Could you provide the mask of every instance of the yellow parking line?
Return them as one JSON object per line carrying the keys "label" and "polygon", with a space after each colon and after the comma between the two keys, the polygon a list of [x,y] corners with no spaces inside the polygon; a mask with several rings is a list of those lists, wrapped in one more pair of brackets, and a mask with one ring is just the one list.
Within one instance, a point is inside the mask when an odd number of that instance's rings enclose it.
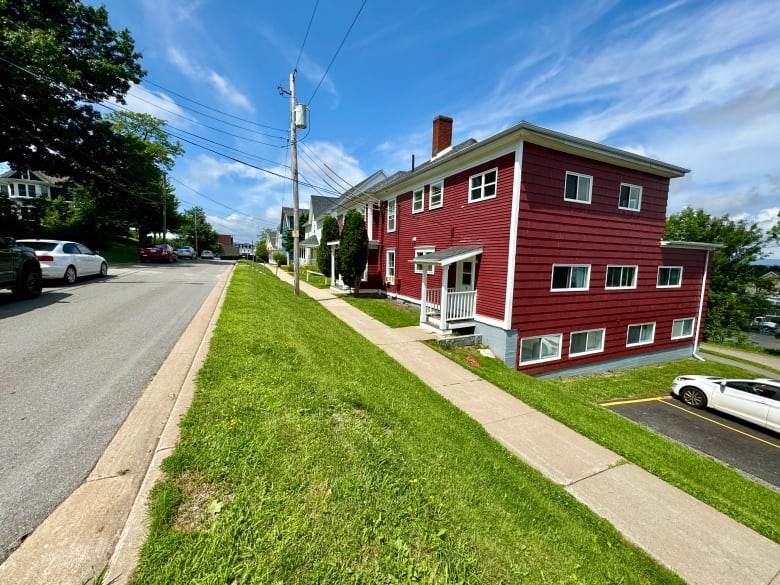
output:
{"label": "yellow parking line", "polygon": [[599,405],[605,407],[619,405],[632,404],[648,402],[655,401],[662,401],[669,397],[667,396],[659,396],[657,397],[646,398],[640,399],[635,399],[602,403]]}
{"label": "yellow parking line", "polygon": [[719,422],[697,413],[689,410],[671,402],[665,400],[665,404],[678,409],[682,410],[687,413],[722,427],[763,443],[772,447],[780,449],[780,445],[771,442],[759,437],[750,434],[725,424]]}

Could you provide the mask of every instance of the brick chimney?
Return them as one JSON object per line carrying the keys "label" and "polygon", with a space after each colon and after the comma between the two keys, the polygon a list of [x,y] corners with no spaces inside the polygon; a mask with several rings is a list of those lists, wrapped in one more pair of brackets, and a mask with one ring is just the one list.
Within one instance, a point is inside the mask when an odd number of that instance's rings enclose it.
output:
{"label": "brick chimney", "polygon": [[432,158],[436,157],[439,153],[448,148],[452,145],[452,133],[453,119],[439,114],[433,121],[432,155]]}

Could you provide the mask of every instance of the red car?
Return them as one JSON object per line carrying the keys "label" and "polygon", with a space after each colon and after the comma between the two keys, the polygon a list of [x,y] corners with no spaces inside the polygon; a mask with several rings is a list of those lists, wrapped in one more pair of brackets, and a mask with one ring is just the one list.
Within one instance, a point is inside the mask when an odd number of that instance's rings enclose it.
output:
{"label": "red car", "polygon": [[141,262],[165,262],[172,263],[177,261],[178,257],[173,247],[167,244],[157,244],[150,247],[140,249],[139,252]]}

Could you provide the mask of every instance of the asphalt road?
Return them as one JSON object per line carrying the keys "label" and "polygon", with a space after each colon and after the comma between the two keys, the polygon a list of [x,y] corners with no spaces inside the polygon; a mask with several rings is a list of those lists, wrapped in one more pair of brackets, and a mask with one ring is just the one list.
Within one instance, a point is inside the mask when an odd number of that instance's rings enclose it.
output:
{"label": "asphalt road", "polygon": [[693,409],[667,394],[653,399],[614,402],[603,405],[623,416],[635,421],[696,450],[710,456],[743,473],[780,491],[780,435],[742,421],[734,417],[711,410]]}
{"label": "asphalt road", "polygon": [[15,302],[8,291],[0,292],[0,484],[0,562],[83,481],[143,391],[230,262],[200,261],[163,265],[140,264],[109,268],[109,278],[80,281],[74,286],[46,285],[40,299]]}

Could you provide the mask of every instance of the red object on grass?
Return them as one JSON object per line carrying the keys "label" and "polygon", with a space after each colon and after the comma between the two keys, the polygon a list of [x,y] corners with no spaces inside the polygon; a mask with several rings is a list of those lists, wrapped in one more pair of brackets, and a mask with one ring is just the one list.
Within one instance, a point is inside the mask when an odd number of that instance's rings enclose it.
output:
{"label": "red object on grass", "polygon": [[480,365],[473,357],[469,356],[468,355],[466,359],[472,366],[476,367],[480,367]]}

